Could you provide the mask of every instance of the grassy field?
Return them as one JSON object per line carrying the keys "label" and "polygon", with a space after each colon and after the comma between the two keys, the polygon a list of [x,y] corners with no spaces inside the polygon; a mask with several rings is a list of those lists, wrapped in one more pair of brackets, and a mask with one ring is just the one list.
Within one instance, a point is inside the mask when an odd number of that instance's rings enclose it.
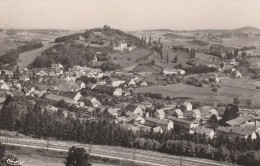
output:
{"label": "grassy field", "polygon": [[[62,166],[66,165],[64,163],[65,159],[61,158],[50,157],[37,155],[23,155],[17,154],[19,155],[15,155],[22,161],[24,161],[24,162],[23,166],[55,166]],[[114,166],[116,165],[106,164],[92,163],[92,166]]]}
{"label": "grassy field", "polygon": [[142,62],[142,58],[146,58],[147,56],[151,54],[151,51],[145,49],[141,49],[137,48],[129,52],[116,52],[110,55],[112,58],[114,63],[118,64],[123,67],[128,67],[136,65]]}
{"label": "grassy field", "polygon": [[256,90],[255,88],[255,84],[259,84],[259,82],[253,81],[248,81],[244,79],[229,79],[224,82],[220,84],[221,86],[220,90],[216,93],[211,90],[211,88],[207,87],[197,87],[180,83],[181,84],[174,84],[165,86],[161,85],[140,88],[135,90],[135,93],[141,92],[144,93],[148,92],[159,93],[163,94],[164,97],[168,96],[175,97],[192,97],[194,101],[199,101],[203,103],[207,103],[211,104],[215,102],[219,103],[220,104],[227,104],[232,103],[234,98],[237,97],[241,99],[241,100],[252,99],[255,105],[259,105],[260,103],[260,90]]}
{"label": "grassy field", "polygon": [[56,43],[43,43],[44,45],[43,47],[30,51],[20,54],[19,60],[19,64],[20,68],[22,68],[26,67],[32,62],[33,62],[36,57],[41,55],[42,52],[47,49],[54,45]]}

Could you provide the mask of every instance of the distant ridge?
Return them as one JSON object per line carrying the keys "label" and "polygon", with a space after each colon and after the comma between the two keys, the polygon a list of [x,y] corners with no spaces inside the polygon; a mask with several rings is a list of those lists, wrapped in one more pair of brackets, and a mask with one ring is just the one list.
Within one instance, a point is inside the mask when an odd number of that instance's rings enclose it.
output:
{"label": "distant ridge", "polygon": [[147,30],[145,31],[156,32],[163,32],[161,33],[172,32],[178,33],[187,32],[200,32],[217,33],[240,33],[250,31],[260,31],[260,29],[259,29],[255,27],[250,26],[246,26],[244,27],[243,27],[235,29],[205,29],[189,30],[177,30],[165,29],[161,29]]}

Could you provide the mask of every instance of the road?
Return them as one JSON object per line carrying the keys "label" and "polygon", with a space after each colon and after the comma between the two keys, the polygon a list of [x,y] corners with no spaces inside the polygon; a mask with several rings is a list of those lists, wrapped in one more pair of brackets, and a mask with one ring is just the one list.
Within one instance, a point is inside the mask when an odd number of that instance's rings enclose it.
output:
{"label": "road", "polygon": [[194,158],[186,157],[182,157],[171,155],[156,152],[141,150],[127,148],[101,145],[96,145],[84,144],[75,142],[61,141],[53,140],[49,141],[41,139],[8,137],[8,140],[6,137],[0,136],[0,141],[5,144],[10,145],[23,147],[27,147],[41,149],[47,149],[57,151],[68,151],[69,147],[73,146],[85,148],[87,152],[94,156],[98,156],[116,159],[123,160],[133,161],[137,163],[155,166],[181,166],[179,165],[186,166],[224,166],[228,164],[217,163],[219,162],[203,159]]}

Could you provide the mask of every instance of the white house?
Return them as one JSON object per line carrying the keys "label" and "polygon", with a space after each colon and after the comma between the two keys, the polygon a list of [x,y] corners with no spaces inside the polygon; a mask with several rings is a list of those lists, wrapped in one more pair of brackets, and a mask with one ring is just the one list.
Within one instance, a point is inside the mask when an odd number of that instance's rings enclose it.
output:
{"label": "white house", "polygon": [[113,91],[113,96],[122,96],[123,94],[123,90],[120,88],[116,88],[114,92]]}
{"label": "white house", "polygon": [[178,72],[176,69],[170,69],[164,68],[166,69],[162,69],[164,70],[162,71],[165,76],[168,75],[172,75],[176,74],[177,76]]}
{"label": "white house", "polygon": [[192,112],[192,117],[197,120],[200,120],[201,118],[201,113],[199,109],[193,109]]}
{"label": "white house", "polygon": [[114,79],[109,79],[108,81],[107,79],[107,84],[110,86],[116,87],[120,86],[120,85],[125,83],[125,81],[124,80]]}
{"label": "white house", "polygon": [[192,104],[189,102],[183,102],[185,103],[181,104],[179,108],[183,111],[191,111],[192,109]]}
{"label": "white house", "polygon": [[5,90],[9,90],[9,86],[2,80],[0,82],[0,89]]}

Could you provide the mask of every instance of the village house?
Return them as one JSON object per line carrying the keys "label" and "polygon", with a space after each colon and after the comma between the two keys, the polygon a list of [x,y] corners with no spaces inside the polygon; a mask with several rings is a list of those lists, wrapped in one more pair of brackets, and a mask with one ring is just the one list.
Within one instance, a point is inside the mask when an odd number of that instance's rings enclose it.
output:
{"label": "village house", "polygon": [[90,82],[86,84],[85,87],[86,88],[89,90],[93,90],[96,86],[96,84],[90,83]]}
{"label": "village house", "polygon": [[164,76],[169,75],[177,75],[178,73],[177,69],[169,69],[165,68],[165,70],[164,68],[162,72]]}
{"label": "village house", "polygon": [[88,106],[97,108],[98,107],[101,105],[100,101],[99,101],[94,97],[89,96],[85,97],[86,96],[82,97],[82,100],[85,104],[86,105]]}
{"label": "village house", "polygon": [[194,109],[190,112],[192,112],[192,118],[196,120],[200,120],[201,118],[201,113],[199,109]]}
{"label": "village house", "polygon": [[252,139],[256,139],[257,136],[256,135],[255,131],[253,130],[248,129],[236,126],[229,126],[225,127],[223,126],[219,126],[218,128],[217,126],[216,133],[218,135],[224,135],[230,137],[234,137],[232,138],[239,137],[246,138],[246,140],[249,136],[250,134],[251,138]]}
{"label": "village house", "polygon": [[241,116],[239,117],[238,117],[234,119],[227,121],[226,124],[230,126],[239,126],[243,124],[245,124],[251,120],[252,120],[252,118],[248,116]]}
{"label": "village house", "polygon": [[175,128],[177,128],[177,130],[181,133],[187,133],[194,134],[195,130],[199,125],[198,123],[191,121],[190,121],[183,119],[176,118],[170,117],[171,118],[167,118],[173,121]]}
{"label": "village house", "polygon": [[130,104],[125,108],[126,114],[128,117],[135,114],[135,115],[139,115],[142,116],[143,115],[143,111],[138,105]]}
{"label": "village house", "polygon": [[215,135],[215,133],[213,129],[211,129],[204,127],[198,127],[195,129],[195,133],[197,134],[204,135],[208,138],[213,139],[213,138]]}
{"label": "village house", "polygon": [[0,89],[3,90],[9,90],[9,86],[8,85],[5,81],[1,80],[0,81]]}
{"label": "village house", "polygon": [[160,119],[165,119],[165,113],[163,109],[157,109],[154,114],[154,117]]}
{"label": "village house", "polygon": [[62,92],[60,91],[56,94],[58,95],[66,97],[71,99],[75,101],[76,102],[77,102],[81,99],[82,95],[81,96],[80,92]]}
{"label": "village house", "polygon": [[125,83],[125,81],[124,80],[114,79],[116,78],[112,78],[108,80],[106,81],[108,82],[106,82],[108,86],[117,87],[121,86],[120,85]]}
{"label": "village house", "polygon": [[121,116],[117,117],[114,121],[115,123],[120,124],[125,124],[126,123],[126,119],[128,119],[124,116]]}
{"label": "village house", "polygon": [[172,129],[173,129],[174,125],[173,121],[168,119],[159,119],[150,117],[146,117],[145,120],[145,125],[153,128],[160,126],[163,130],[164,131],[168,131]]}
{"label": "village house", "polygon": [[110,108],[112,107],[105,109],[103,113],[103,116],[107,118],[112,118],[113,117],[117,118],[118,116],[118,112],[122,111],[121,110],[121,108]]}
{"label": "village house", "polygon": [[128,123],[137,124],[145,124],[145,119],[139,115],[132,115],[126,119],[127,124]]}
{"label": "village house", "polygon": [[180,108],[183,112],[187,111],[191,111],[192,109],[192,104],[188,102],[185,102],[179,106],[179,110]]}
{"label": "village house", "polygon": [[75,84],[81,89],[86,88],[86,84],[82,81],[76,81]]}
{"label": "village house", "polygon": [[113,96],[118,96],[119,97],[123,95],[123,90],[120,88],[116,88],[113,93]]}
{"label": "village house", "polygon": [[57,63],[51,65],[52,70],[53,69],[63,69],[64,68],[63,65],[59,64],[61,63],[56,64]]}
{"label": "village house", "polygon": [[176,118],[180,118],[183,119],[184,118],[183,111],[182,113],[181,109],[176,109],[173,111],[173,115],[172,116]]}

